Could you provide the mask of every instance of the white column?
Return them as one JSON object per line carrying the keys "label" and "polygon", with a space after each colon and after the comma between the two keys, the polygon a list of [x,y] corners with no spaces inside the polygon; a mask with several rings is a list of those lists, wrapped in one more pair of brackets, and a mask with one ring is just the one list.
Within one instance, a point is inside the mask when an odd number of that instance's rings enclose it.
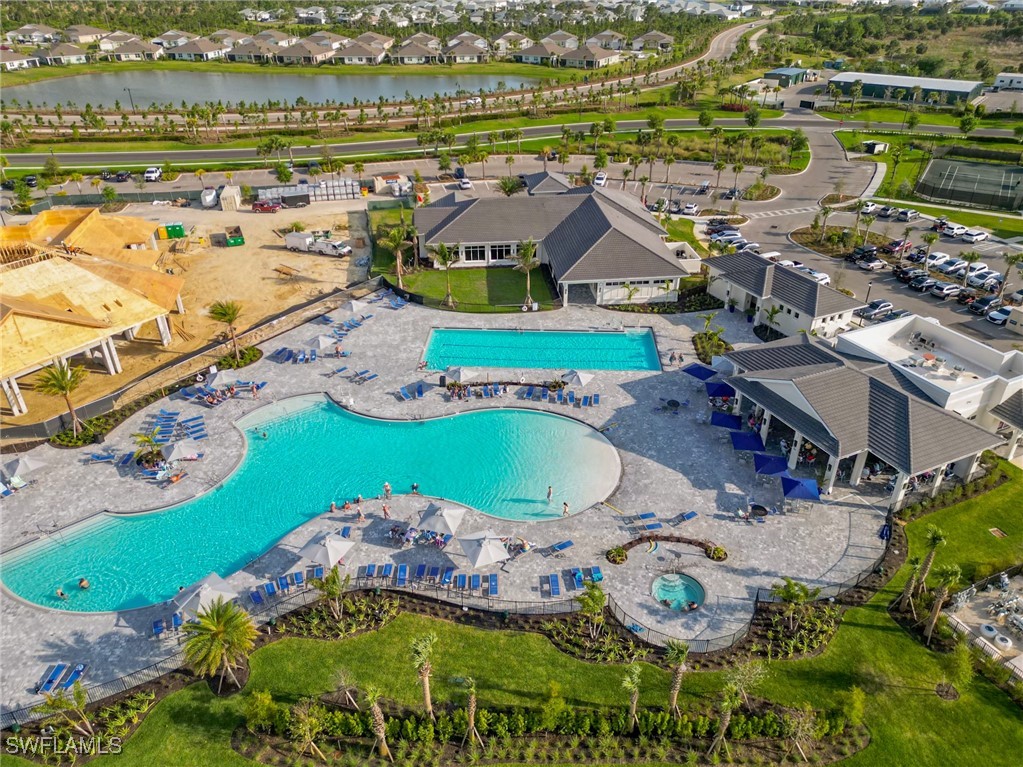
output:
{"label": "white column", "polygon": [[116,373],[121,373],[123,370],[117,353],[115,344],[112,337],[108,337],[106,340],[107,347]]}
{"label": "white column", "polygon": [[135,339],[137,328],[133,327],[133,328],[126,328],[123,334],[125,339],[129,341],[134,341]]}
{"label": "white column", "polygon": [[18,397],[14,393],[11,386],[12,379],[3,379],[0,383],[0,388],[2,388],[4,394],[10,406],[13,416],[20,416],[25,412],[22,408]]}
{"label": "white column", "polygon": [[799,432],[795,432],[794,438],[790,449],[788,461],[788,469],[795,469],[798,463],[799,453],[804,437]]}
{"label": "white column", "polygon": [[865,467],[868,455],[869,454],[867,450],[863,450],[856,456],[850,478],[850,485],[854,487],[858,486],[862,479],[862,474]]}
{"label": "white column", "polygon": [[116,371],[105,339],[99,344],[99,350],[104,364],[109,375],[115,375]]}
{"label": "white column", "polygon": [[175,303],[176,311],[180,314],[186,314],[185,310],[180,294],[175,298]]}
{"label": "white column", "polygon": [[833,491],[838,471],[839,459],[829,455],[827,467],[824,479],[824,485],[823,494],[831,494]]}
{"label": "white column", "polygon": [[1015,428],[1011,430],[1006,459],[1011,461],[1014,458],[1018,448],[1021,436],[1023,436],[1023,430]]}
{"label": "white column", "polygon": [[941,469],[936,470],[930,495],[932,498],[937,496],[944,477],[944,467],[939,468]]}
{"label": "white column", "polygon": [[764,416],[760,431],[760,436],[766,447],[772,417],[770,412],[764,410]]}
{"label": "white column", "polygon": [[564,283],[560,283],[560,287],[562,292],[563,307],[567,307],[569,305],[568,300],[568,286]]}
{"label": "white column", "polygon": [[161,338],[161,344],[166,347],[171,345],[172,341],[172,337],[169,320],[167,315],[156,317],[156,322]]}
{"label": "white column", "polygon": [[737,393],[733,401],[733,405],[732,412],[735,415],[742,416],[742,409],[744,405],[744,398],[742,392],[737,392]]}
{"label": "white column", "polygon": [[27,413],[27,407],[19,386],[16,379],[12,376],[9,380],[9,384],[15,398],[20,408],[22,414]]}
{"label": "white column", "polygon": [[895,478],[893,491],[889,501],[889,508],[892,510],[898,510],[904,498],[909,478],[909,475],[905,472],[899,471]]}
{"label": "white column", "polygon": [[955,463],[953,467],[954,473],[960,477],[964,483],[970,481],[976,470],[977,464],[979,460],[979,453],[969,458],[963,459]]}

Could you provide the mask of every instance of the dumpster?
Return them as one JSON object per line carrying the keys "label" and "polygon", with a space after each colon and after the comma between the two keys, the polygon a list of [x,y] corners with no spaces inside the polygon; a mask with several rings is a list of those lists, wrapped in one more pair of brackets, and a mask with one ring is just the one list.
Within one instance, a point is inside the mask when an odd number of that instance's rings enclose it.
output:
{"label": "dumpster", "polygon": [[166,223],[167,237],[172,239],[183,238],[186,236],[185,228],[182,222]]}
{"label": "dumpster", "polygon": [[232,227],[227,227],[226,232],[226,243],[228,247],[239,246],[244,244],[244,238],[241,229],[237,225]]}
{"label": "dumpster", "polygon": [[158,227],[158,239],[163,240],[168,238],[167,226],[162,225]]}

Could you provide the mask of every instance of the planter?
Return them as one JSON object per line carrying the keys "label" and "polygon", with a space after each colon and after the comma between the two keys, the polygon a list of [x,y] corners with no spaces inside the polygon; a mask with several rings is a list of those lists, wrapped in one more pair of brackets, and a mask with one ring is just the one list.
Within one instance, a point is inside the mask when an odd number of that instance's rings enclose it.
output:
{"label": "planter", "polygon": [[752,314],[747,314],[746,320],[747,319],[747,324],[751,324],[753,323],[754,315]]}

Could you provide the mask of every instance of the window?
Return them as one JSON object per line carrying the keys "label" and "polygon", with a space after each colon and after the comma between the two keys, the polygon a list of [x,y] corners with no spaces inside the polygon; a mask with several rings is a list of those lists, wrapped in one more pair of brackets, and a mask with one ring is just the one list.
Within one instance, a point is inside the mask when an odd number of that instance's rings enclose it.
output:
{"label": "window", "polygon": [[786,306],[786,313],[790,315],[792,314],[792,312],[791,308],[787,308]]}
{"label": "window", "polygon": [[499,244],[490,246],[490,260],[500,260],[509,259],[514,256],[516,248],[514,244]]}
{"label": "window", "polygon": [[463,246],[463,253],[462,257],[465,262],[486,262],[486,245],[473,245],[471,246]]}
{"label": "window", "polygon": [[794,316],[797,320],[800,316],[798,312],[795,312],[794,315]]}

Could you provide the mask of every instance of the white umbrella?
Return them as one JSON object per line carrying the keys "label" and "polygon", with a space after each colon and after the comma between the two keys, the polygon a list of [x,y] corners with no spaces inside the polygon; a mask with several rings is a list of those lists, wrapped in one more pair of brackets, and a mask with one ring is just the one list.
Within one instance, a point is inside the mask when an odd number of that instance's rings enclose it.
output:
{"label": "white umbrella", "polygon": [[442,534],[450,534],[454,535],[466,512],[459,508],[433,508],[432,503],[418,524],[418,528]]}
{"label": "white umbrella", "polygon": [[562,381],[568,384],[578,385],[583,387],[593,380],[594,376],[595,375],[574,370],[570,370],[562,376]]}
{"label": "white umbrella", "polygon": [[41,468],[48,466],[48,464],[39,459],[23,454],[4,465],[4,469],[8,477],[12,477],[30,473]]}
{"label": "white umbrella", "polygon": [[463,367],[452,367],[447,369],[446,376],[451,380],[461,383],[473,380],[479,376],[478,371]]}
{"label": "white umbrella", "polygon": [[493,531],[489,530],[468,534],[458,539],[465,553],[474,568],[478,568],[510,558],[508,552],[500,537],[496,535]]}
{"label": "white umbrella", "polygon": [[316,564],[322,565],[327,568],[333,568],[353,547],[355,542],[342,538],[338,533],[331,533],[321,538],[313,537],[299,552],[299,556]]}
{"label": "white umbrella", "polygon": [[363,301],[353,299],[340,306],[339,311],[351,313],[363,313],[369,306],[369,304]]}
{"label": "white umbrella", "polygon": [[197,456],[202,452],[202,448],[195,440],[187,438],[160,448],[161,452],[167,461],[186,459]]}
{"label": "white umbrella", "polygon": [[196,617],[219,598],[225,601],[236,599],[238,595],[227,582],[214,572],[204,578],[178,594],[173,601],[181,613],[190,617]]}
{"label": "white umbrella", "polygon": [[309,341],[309,345],[321,350],[335,347],[341,342],[337,337],[320,334]]}
{"label": "white umbrella", "polygon": [[[227,386],[227,380],[230,376],[224,371],[215,371],[208,374],[205,378],[203,385],[214,389]],[[236,373],[235,375],[235,381],[237,380]]]}

